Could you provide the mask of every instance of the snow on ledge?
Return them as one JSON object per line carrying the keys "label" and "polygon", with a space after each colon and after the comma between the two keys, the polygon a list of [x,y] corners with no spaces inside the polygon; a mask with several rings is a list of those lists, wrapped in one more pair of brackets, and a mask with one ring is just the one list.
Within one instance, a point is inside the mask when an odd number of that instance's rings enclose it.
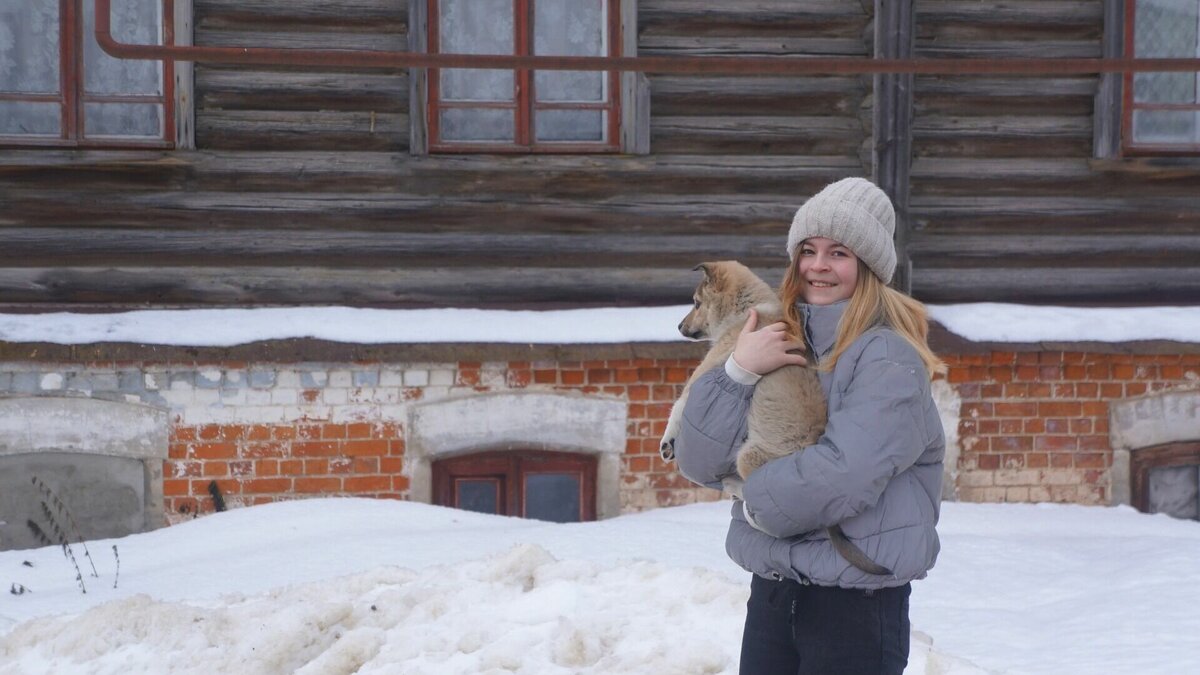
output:
{"label": "snow on ledge", "polygon": [[[226,347],[260,341],[305,338],[360,344],[449,343],[593,344],[684,341],[675,327],[690,309],[688,305],[646,308],[606,308],[540,311],[457,309],[390,310],[329,307],[172,310],[152,310],[105,314],[48,313],[44,314],[0,314],[0,341],[20,343],[87,344],[105,342],[202,347]],[[1122,342],[1146,340],[1200,341],[1200,307],[1089,308],[1049,307],[982,303],[930,306],[931,318],[960,337],[977,342]]]}

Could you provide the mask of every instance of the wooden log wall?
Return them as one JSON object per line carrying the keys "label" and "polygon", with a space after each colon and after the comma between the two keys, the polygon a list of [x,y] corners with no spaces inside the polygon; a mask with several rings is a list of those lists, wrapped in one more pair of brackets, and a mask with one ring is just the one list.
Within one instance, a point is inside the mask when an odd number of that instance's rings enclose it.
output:
{"label": "wooden log wall", "polygon": [[[1099,82],[1097,77],[959,77],[916,77],[910,202],[914,226],[909,242],[915,295],[931,302],[998,301],[1097,304],[1200,302],[1200,163],[1193,158],[1093,159],[1093,100]],[[916,56],[947,58],[982,57],[1100,57],[1103,29],[1103,0],[916,0]]]}
{"label": "wooden log wall", "polygon": [[[408,149],[409,90],[406,73],[196,65],[196,152],[26,152],[0,155],[0,191],[5,192],[5,246],[0,252],[0,296],[9,306],[58,305],[344,304],[382,306],[541,306],[686,304],[699,275],[691,268],[705,260],[738,258],[777,282],[787,259],[783,248],[791,215],[804,198],[841,176],[870,174],[862,159],[870,131],[869,78],[652,77],[650,156],[410,155]],[[640,54],[867,55],[870,13],[859,0],[758,0],[721,7],[705,0],[642,0],[638,6]],[[400,0],[196,0],[196,44],[405,49],[408,3]]]}
{"label": "wooden log wall", "polygon": [[[196,66],[196,151],[89,151],[5,150],[0,156],[0,305],[11,308],[311,304],[540,307],[687,303],[700,261],[737,257],[776,282],[786,261],[783,248],[790,216],[804,199],[838,177],[871,174],[872,112],[871,78],[651,76],[651,154],[571,156],[413,155],[408,152],[409,87],[406,72]],[[1200,163],[1195,158],[1091,159],[1094,78],[921,77],[916,79],[910,194],[914,293],[923,300],[1088,303],[1200,302]],[[868,55],[873,53],[872,0],[758,0],[725,4],[701,0],[640,0],[638,52],[649,55]],[[1103,27],[1101,0],[916,0],[917,56],[1096,56]],[[407,3],[401,0],[195,0],[196,44],[403,49],[407,44]]]}

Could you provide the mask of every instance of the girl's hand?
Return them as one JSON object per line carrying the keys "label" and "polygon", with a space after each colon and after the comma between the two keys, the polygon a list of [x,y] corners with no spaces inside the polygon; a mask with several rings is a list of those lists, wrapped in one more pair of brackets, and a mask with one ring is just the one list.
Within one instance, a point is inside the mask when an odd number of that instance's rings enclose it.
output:
{"label": "girl's hand", "polygon": [[791,350],[803,350],[805,346],[802,341],[788,339],[785,322],[777,322],[756,330],[758,317],[756,310],[751,310],[749,317],[738,338],[733,354],[734,362],[746,370],[759,375],[765,375],[785,365],[793,364],[802,366],[807,364],[807,360],[799,354],[791,353]]}

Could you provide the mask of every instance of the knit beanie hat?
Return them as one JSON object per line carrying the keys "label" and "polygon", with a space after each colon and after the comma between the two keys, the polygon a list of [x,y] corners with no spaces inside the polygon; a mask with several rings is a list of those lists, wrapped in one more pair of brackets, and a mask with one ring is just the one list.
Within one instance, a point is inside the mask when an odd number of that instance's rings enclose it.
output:
{"label": "knit beanie hat", "polygon": [[787,247],[789,258],[794,259],[797,248],[805,240],[812,237],[822,237],[834,240],[848,248],[860,259],[886,284],[891,281],[897,262],[893,238],[895,230],[895,213],[891,201],[883,191],[871,182],[862,178],[849,177],[828,185],[802,205],[795,214],[788,236]]}

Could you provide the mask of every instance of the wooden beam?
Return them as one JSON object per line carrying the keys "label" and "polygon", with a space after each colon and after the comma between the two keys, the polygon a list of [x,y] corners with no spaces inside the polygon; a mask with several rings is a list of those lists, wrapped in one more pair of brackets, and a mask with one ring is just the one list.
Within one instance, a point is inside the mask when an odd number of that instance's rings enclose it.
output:
{"label": "wooden beam", "polygon": [[[913,106],[913,78],[912,74],[894,75],[875,74],[874,90],[872,173],[875,183],[892,198],[896,213],[895,241],[897,252],[897,269],[892,285],[906,292],[911,291],[910,262],[906,249],[911,221],[908,212],[910,184],[909,174],[912,148]],[[914,49],[914,21],[913,0],[875,0],[874,51],[875,58],[894,59],[912,58]]]}

